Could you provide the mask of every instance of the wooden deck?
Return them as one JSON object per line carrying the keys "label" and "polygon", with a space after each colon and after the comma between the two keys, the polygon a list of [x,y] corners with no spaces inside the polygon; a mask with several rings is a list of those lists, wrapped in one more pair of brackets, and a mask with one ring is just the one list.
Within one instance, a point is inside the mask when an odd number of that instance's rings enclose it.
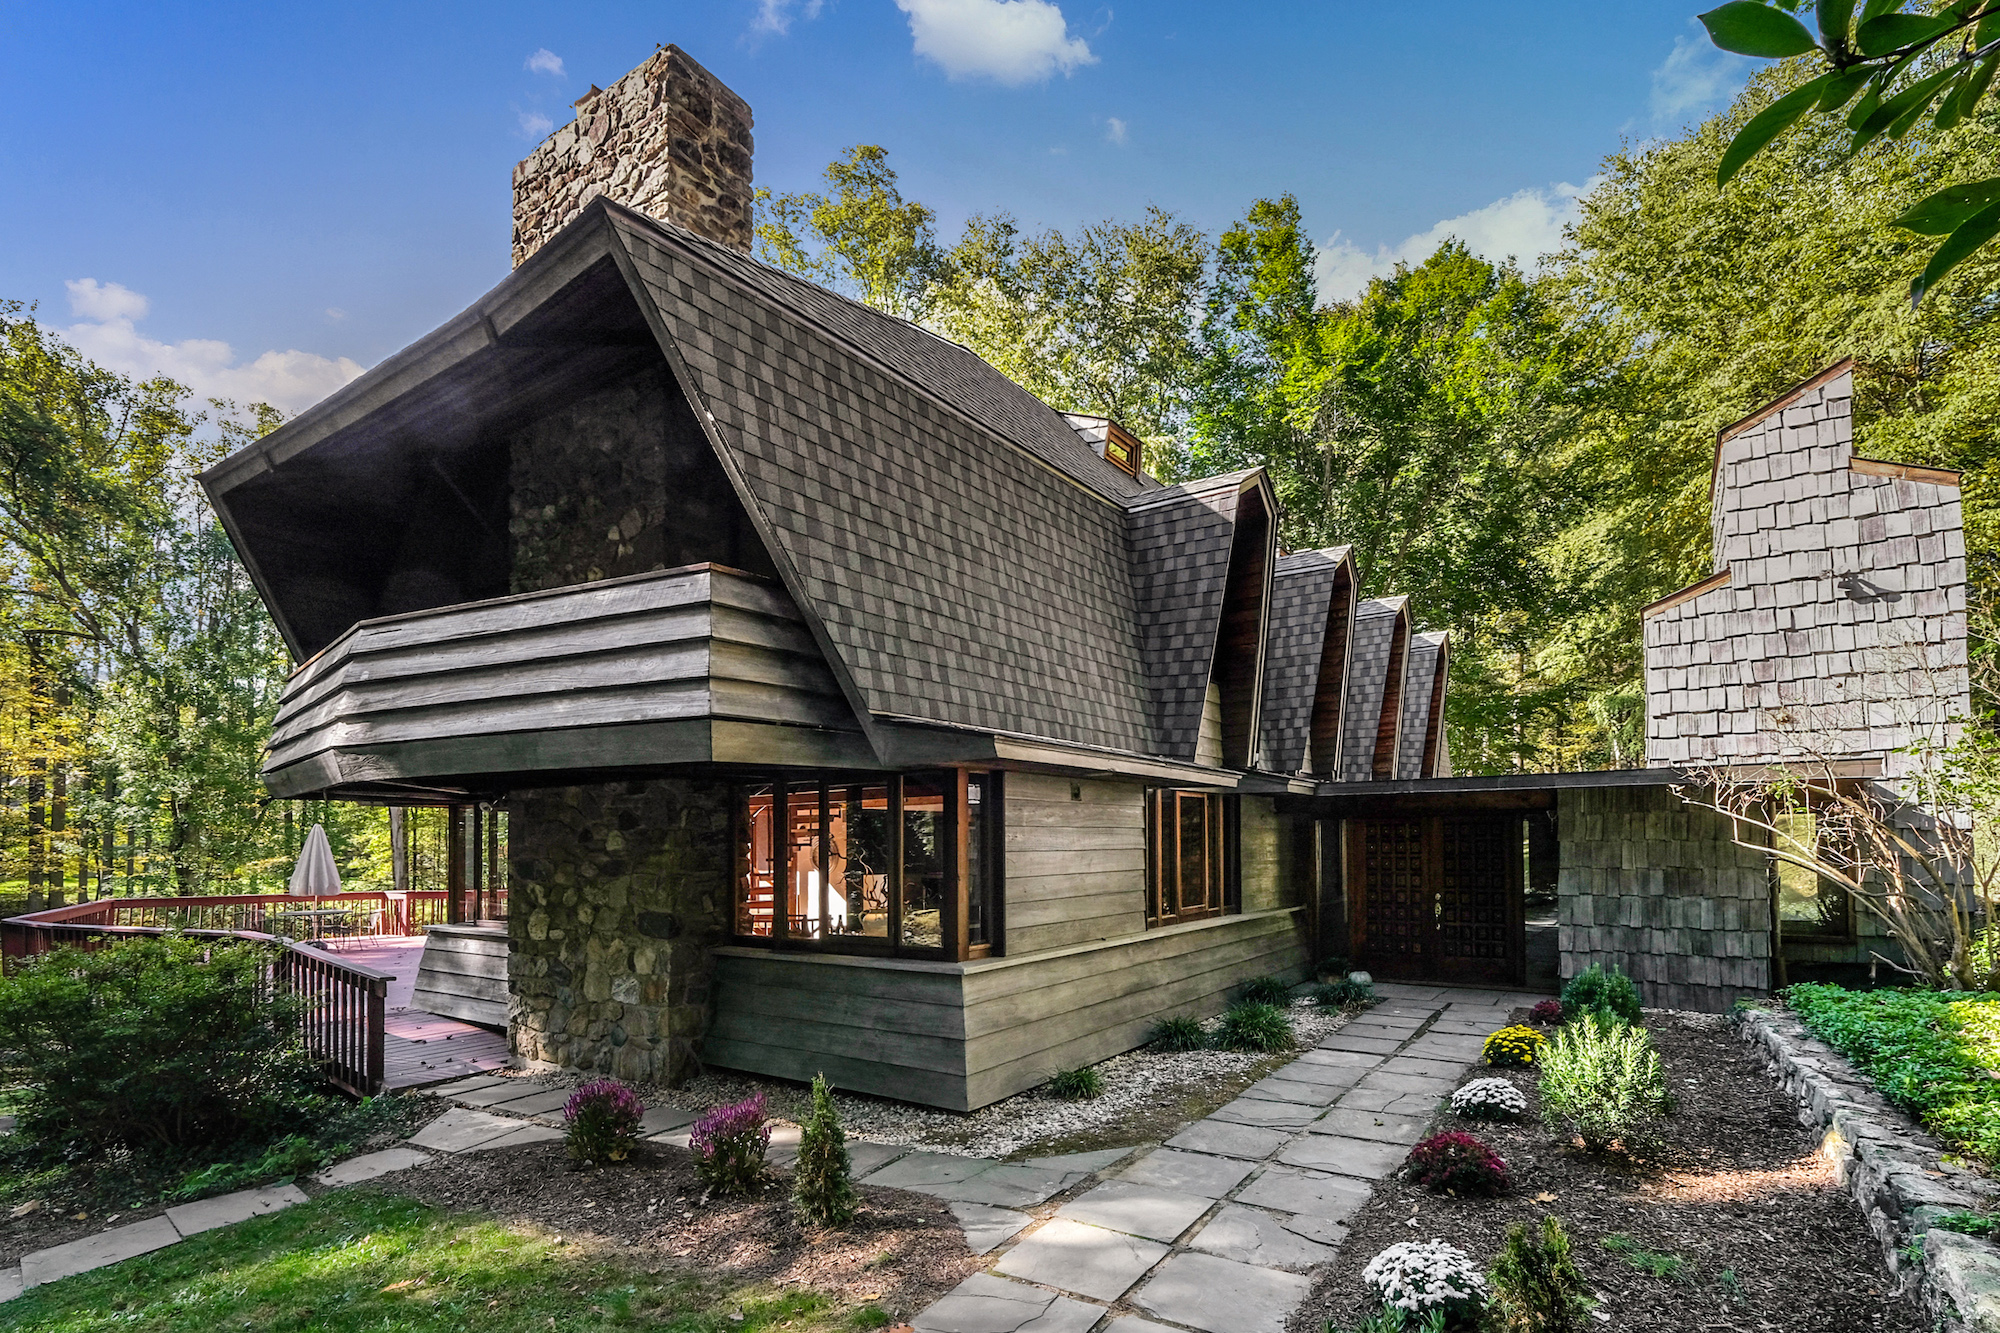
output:
{"label": "wooden deck", "polygon": [[389,1092],[419,1087],[507,1066],[509,1056],[507,1035],[413,1007],[411,999],[423,948],[423,936],[379,938],[340,944],[334,951],[339,956],[391,974],[395,979],[390,985],[384,1025],[384,1089]]}

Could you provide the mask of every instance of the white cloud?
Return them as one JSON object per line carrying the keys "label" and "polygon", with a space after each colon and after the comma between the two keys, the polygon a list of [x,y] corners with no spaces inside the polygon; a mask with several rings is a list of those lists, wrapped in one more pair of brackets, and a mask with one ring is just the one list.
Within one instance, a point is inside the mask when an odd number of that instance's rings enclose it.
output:
{"label": "white cloud", "polygon": [[1128,122],[1120,118],[1110,117],[1107,121],[1106,140],[1115,145],[1122,146],[1126,144],[1128,139]]}
{"label": "white cloud", "polygon": [[554,122],[547,116],[538,112],[524,112],[517,113],[520,130],[524,137],[538,141],[547,136],[554,127]]}
{"label": "white cloud", "polygon": [[347,312],[343,308],[335,307],[328,307],[324,313],[330,321],[337,322],[344,320]]}
{"label": "white cloud", "polygon": [[916,54],[936,62],[952,78],[984,77],[1009,86],[1041,81],[1058,72],[1068,75],[1078,67],[1098,63],[1084,38],[1070,36],[1060,8],[1047,0],[895,0],[908,17]]}
{"label": "white cloud", "polygon": [[1717,49],[1694,19],[1688,20],[1696,34],[1676,37],[1673,49],[1652,75],[1650,111],[1655,132],[1676,131],[1692,120],[1700,120],[1726,106],[1738,94],[1759,62]]}
{"label": "white cloud", "polygon": [[1348,300],[1363,292],[1371,278],[1388,275],[1398,263],[1414,266],[1422,263],[1449,239],[1456,238],[1474,252],[1496,263],[1512,256],[1532,271],[1540,258],[1562,248],[1564,227],[1576,219],[1578,199],[1595,184],[1595,177],[1582,186],[1560,183],[1548,189],[1526,189],[1460,216],[1446,220],[1393,246],[1379,246],[1373,255],[1336,234],[1316,249],[1315,274],[1322,298]]}
{"label": "white cloud", "polygon": [[563,60],[557,55],[546,48],[539,48],[526,59],[525,68],[530,71],[559,78],[567,77]]}
{"label": "white cloud", "polygon": [[787,34],[795,17],[802,17],[809,21],[818,17],[824,6],[823,0],[758,0],[758,11],[751,25],[752,32],[782,36]]}
{"label": "white cloud", "polygon": [[80,321],[57,331],[61,337],[96,364],[139,380],[165,375],[190,388],[199,404],[210,398],[227,398],[243,405],[264,401],[294,415],[360,375],[364,368],[347,357],[331,358],[297,350],[267,351],[248,361],[240,361],[228,343],[218,340],[194,338],[171,344],[148,338],[135,328],[150,308],[146,298],[118,284],[87,278],[66,283],[72,313]]}

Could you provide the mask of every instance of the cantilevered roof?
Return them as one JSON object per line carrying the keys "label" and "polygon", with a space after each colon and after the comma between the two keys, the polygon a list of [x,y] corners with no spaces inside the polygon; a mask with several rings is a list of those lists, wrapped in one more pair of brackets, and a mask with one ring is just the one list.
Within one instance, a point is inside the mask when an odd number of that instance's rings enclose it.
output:
{"label": "cantilevered roof", "polygon": [[[1239,497],[1255,487],[1275,517],[1268,479],[1252,471],[1169,489],[1100,459],[1063,417],[964,349],[685,231],[600,198],[470,310],[203,476],[209,493],[295,653],[308,658],[360,620],[509,593],[505,432],[664,360],[780,582],[791,595],[861,723],[915,721],[1144,755],[1192,756],[1202,693],[1213,668]],[[428,543],[487,551],[425,604],[422,579],[396,582],[401,604],[382,603],[388,561],[427,531],[456,522],[467,536]],[[351,586],[328,593],[316,576],[365,565]]]}

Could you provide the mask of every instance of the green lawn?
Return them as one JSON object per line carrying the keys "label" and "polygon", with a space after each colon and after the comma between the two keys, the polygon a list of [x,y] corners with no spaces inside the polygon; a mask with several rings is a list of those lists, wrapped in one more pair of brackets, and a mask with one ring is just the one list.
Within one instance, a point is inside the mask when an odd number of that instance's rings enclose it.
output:
{"label": "green lawn", "polygon": [[186,1333],[311,1330],[320,1333],[449,1330],[516,1333],[644,1327],[662,1333],[752,1333],[784,1327],[799,1333],[878,1328],[890,1322],[877,1307],[843,1307],[816,1293],[742,1286],[711,1275],[653,1274],[631,1263],[588,1255],[537,1230],[438,1210],[397,1195],[352,1188],[107,1269],[41,1287],[0,1308],[0,1327],[62,1333],[109,1329]]}

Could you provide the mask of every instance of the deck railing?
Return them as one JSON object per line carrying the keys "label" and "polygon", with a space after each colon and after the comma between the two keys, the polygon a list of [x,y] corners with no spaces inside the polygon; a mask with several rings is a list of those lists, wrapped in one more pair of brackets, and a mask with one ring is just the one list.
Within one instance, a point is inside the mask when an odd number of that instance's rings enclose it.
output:
{"label": "deck railing", "polygon": [[[391,974],[255,929],[184,925],[178,919],[131,924],[115,919],[128,913],[111,910],[164,904],[207,904],[214,900],[168,899],[160,900],[101,900],[0,921],[0,952],[9,966],[67,944],[93,950],[122,937],[180,934],[218,940],[243,940],[277,946],[268,980],[274,987],[305,1000],[301,1034],[307,1050],[320,1062],[324,1077],[336,1086],[359,1097],[379,1095],[385,1086],[384,1037],[387,995]],[[341,897],[384,897],[378,894]]]}

